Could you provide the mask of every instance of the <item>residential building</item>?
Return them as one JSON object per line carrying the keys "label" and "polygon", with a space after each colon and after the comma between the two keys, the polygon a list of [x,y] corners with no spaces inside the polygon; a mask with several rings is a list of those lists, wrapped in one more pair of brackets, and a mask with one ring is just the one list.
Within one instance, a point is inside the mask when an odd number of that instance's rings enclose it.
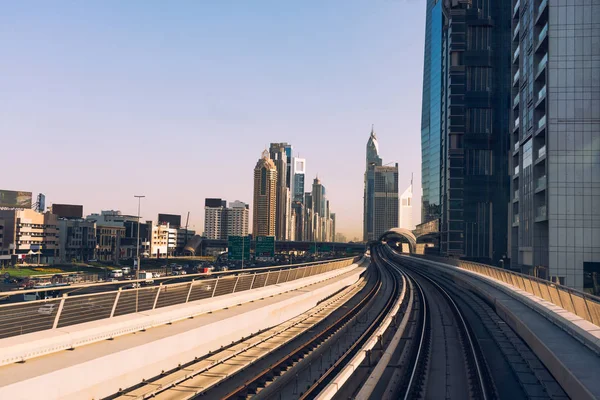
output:
{"label": "residential building", "polygon": [[59,242],[58,223],[57,216],[48,212],[40,213],[32,209],[13,209],[11,210],[0,210],[0,219],[4,221],[2,244],[4,252],[9,251],[14,261],[19,260],[26,260],[30,263],[53,263],[58,261]]}
{"label": "residential building", "polygon": [[442,79],[442,63],[443,9],[442,0],[426,0],[426,24],[422,99],[421,128],[422,176],[421,219],[423,223],[440,218],[441,212],[440,206],[441,202],[440,192],[441,176],[441,140],[442,136],[441,123]]}
{"label": "residential building", "polygon": [[512,87],[510,128],[511,148],[511,183],[509,255],[513,268],[578,289],[589,289],[593,287],[592,277],[600,272],[600,30],[600,16],[597,2],[566,1],[561,3],[544,0],[526,1],[512,1],[512,30],[507,41],[512,41],[511,63],[512,67],[510,82]]}
{"label": "residential building", "polygon": [[243,202],[238,200],[229,203],[229,206],[226,210],[226,222],[227,220],[226,236],[247,236],[249,233],[249,205]]}
{"label": "residential building", "polygon": [[204,236],[209,239],[227,239],[227,224],[226,201],[219,198],[206,198],[205,203]]}
{"label": "residential building", "polygon": [[152,225],[150,244],[149,256],[153,258],[168,258],[176,255],[178,244],[178,232],[180,228],[172,228],[168,222],[166,223]]}
{"label": "residential building", "polygon": [[254,184],[253,207],[253,230],[252,232],[254,236],[274,236],[275,232],[277,192],[278,174],[277,169],[267,150],[264,150],[254,169]]}
{"label": "residential building", "polygon": [[96,223],[93,221],[89,221],[81,219],[63,218],[58,219],[59,235],[59,255],[61,262],[86,262],[89,260],[97,258],[96,251],[97,242]]}
{"label": "residential building", "polygon": [[411,183],[409,187],[404,191],[400,198],[400,220],[399,227],[410,230],[415,230],[415,225],[413,222],[413,210],[412,206],[413,190],[413,184],[411,178]]}
{"label": "residential building", "polygon": [[471,0],[455,0],[443,3],[442,57],[441,158],[441,178],[440,182],[441,206],[440,242],[442,255],[496,264],[507,253],[509,185],[510,181],[507,162],[509,141],[510,80],[510,43],[505,39],[510,37],[511,4],[507,1]]}
{"label": "residential building", "polygon": [[[275,236],[277,240],[288,240],[288,224],[290,197],[290,189],[288,181],[291,169],[291,160],[287,161],[291,156],[291,146],[286,143],[270,143],[270,159],[273,161],[277,171],[276,202]],[[289,163],[290,168],[287,167]]]}

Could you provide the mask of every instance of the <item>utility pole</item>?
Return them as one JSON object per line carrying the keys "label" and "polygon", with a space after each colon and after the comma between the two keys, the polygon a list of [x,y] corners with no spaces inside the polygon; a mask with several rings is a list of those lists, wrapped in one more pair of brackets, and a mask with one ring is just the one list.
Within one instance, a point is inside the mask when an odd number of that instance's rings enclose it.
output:
{"label": "utility pole", "polygon": [[138,206],[137,227],[137,237],[136,256],[137,260],[136,269],[136,280],[139,280],[140,262],[140,217],[141,199],[146,197],[143,195],[134,195],[134,197],[138,199]]}

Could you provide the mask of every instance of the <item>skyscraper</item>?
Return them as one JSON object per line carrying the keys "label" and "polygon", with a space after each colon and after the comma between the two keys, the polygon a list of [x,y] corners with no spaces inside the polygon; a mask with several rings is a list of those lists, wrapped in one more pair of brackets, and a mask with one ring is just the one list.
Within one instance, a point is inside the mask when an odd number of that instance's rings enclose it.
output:
{"label": "skyscraper", "polygon": [[284,143],[271,143],[269,153],[272,160],[277,170],[276,205],[275,236],[277,240],[288,240],[288,235],[290,200],[290,186],[288,180],[291,173],[291,145]]}
{"label": "skyscraper", "polygon": [[507,164],[510,99],[510,44],[506,40],[510,35],[510,20],[511,4],[507,1],[471,0],[454,0],[444,3],[444,28],[442,36],[442,103],[441,126],[442,131],[441,198],[442,202],[440,232],[441,251],[443,255],[466,258],[495,263],[506,254],[507,249],[509,173]]}
{"label": "skyscraper", "polygon": [[421,218],[423,223],[440,218],[441,211],[440,207],[441,141],[442,134],[441,123],[442,77],[442,40],[443,18],[442,0],[427,0],[424,64],[422,99],[421,132],[422,154],[422,183]]}
{"label": "skyscraper", "polygon": [[275,236],[276,207],[277,177],[277,170],[275,164],[271,159],[267,150],[264,150],[254,169],[254,185],[253,208],[253,236]]}
{"label": "skyscraper", "polygon": [[378,142],[374,131],[372,127],[366,150],[366,169],[364,183],[364,204],[363,241],[377,240],[385,231],[398,226],[398,166],[392,167],[386,166],[382,166],[382,160],[379,156]]}
{"label": "skyscraper", "polygon": [[415,229],[415,225],[413,223],[412,196],[413,198],[413,184],[412,179],[410,185],[403,193],[400,198],[400,220],[399,227],[411,230]]}
{"label": "skyscraper", "polygon": [[290,224],[289,228],[290,232],[289,238],[298,241],[304,240],[304,227],[304,199],[306,164],[306,160],[298,157],[292,158],[291,183],[290,187],[291,201],[291,213]]}
{"label": "skyscraper", "polygon": [[399,219],[398,173],[398,163],[393,166],[376,166],[374,169],[374,196],[373,219],[373,238],[378,239],[384,232],[397,227]]}
{"label": "skyscraper", "polygon": [[510,256],[513,266],[519,266],[522,270],[581,290],[592,287],[592,275],[600,270],[600,33],[600,19],[597,2],[580,2],[524,1],[513,1],[512,14],[512,32],[507,42],[512,41],[512,87],[510,128],[511,148]]}

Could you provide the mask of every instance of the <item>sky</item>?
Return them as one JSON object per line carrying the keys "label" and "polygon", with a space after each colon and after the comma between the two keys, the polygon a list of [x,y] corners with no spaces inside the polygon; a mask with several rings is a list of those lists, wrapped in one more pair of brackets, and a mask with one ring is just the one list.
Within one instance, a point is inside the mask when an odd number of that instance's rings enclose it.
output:
{"label": "sky", "polygon": [[[203,232],[204,198],[215,197],[252,203],[253,167],[269,142],[287,142],[293,144],[294,155],[306,158],[309,183],[317,174],[326,188],[332,212],[336,212],[337,230],[349,239],[362,236],[363,186],[366,144],[373,123],[384,163],[399,162],[400,194],[407,187],[414,171],[415,205],[420,203],[420,122],[425,16],[425,0],[249,0],[150,1],[146,0],[34,1],[4,2],[0,16],[0,141],[3,168],[0,174],[0,189],[29,191],[46,194],[47,203],[83,204],[85,214],[111,209],[137,215],[137,195],[143,195],[141,218],[156,220],[158,213],[190,214],[190,228]],[[414,220],[420,222],[420,208],[415,206]]]}

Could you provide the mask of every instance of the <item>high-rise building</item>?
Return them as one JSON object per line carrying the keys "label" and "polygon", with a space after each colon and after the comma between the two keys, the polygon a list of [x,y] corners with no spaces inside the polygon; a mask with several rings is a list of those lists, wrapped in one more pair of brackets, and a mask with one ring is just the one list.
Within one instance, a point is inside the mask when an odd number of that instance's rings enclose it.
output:
{"label": "high-rise building", "polygon": [[512,88],[510,128],[511,150],[510,253],[511,263],[530,273],[579,289],[589,288],[592,283],[592,273],[600,271],[600,33],[600,16],[598,2],[580,2],[524,1],[512,1],[512,32],[507,41],[512,41],[512,78]]}
{"label": "high-rise building", "polygon": [[440,195],[441,159],[441,139],[442,135],[441,124],[442,80],[442,40],[443,18],[442,0],[426,0],[426,22],[422,102],[421,129],[422,163],[422,183],[421,218],[423,223],[440,218],[441,211],[440,207],[441,201]]}
{"label": "high-rise building", "polygon": [[226,210],[227,217],[226,218],[227,223],[226,236],[247,236],[249,232],[249,205],[237,200],[229,203],[229,206]]}
{"label": "high-rise building", "polygon": [[226,201],[219,198],[206,198],[205,203],[204,236],[209,239],[227,239],[227,224]]}
{"label": "high-rise building", "polygon": [[411,178],[411,183],[409,187],[403,193],[400,198],[400,220],[399,227],[410,230],[415,230],[415,225],[413,222],[413,210],[412,206],[413,190],[413,184]]}
{"label": "high-rise building", "polygon": [[293,201],[298,201],[303,202],[304,198],[305,181],[306,165],[306,160],[302,158],[294,157],[292,160],[292,178],[290,187]]}
{"label": "high-rise building", "polygon": [[254,185],[253,208],[253,236],[275,236],[276,209],[277,197],[277,169],[267,150],[264,150],[254,169]]}
{"label": "high-rise building", "polygon": [[290,186],[288,179],[291,173],[291,146],[286,143],[270,143],[270,159],[273,161],[277,171],[276,205],[275,235],[277,240],[287,240],[288,236],[290,197]]}
{"label": "high-rise building", "polygon": [[382,166],[382,160],[379,155],[378,142],[373,127],[367,144],[366,155],[366,167],[364,183],[364,204],[363,241],[377,240],[385,231],[398,226],[398,170],[397,163],[395,167]]}
{"label": "high-rise building", "polygon": [[315,239],[313,235],[313,208],[312,193],[306,191],[304,199],[304,230],[303,241],[314,241]]}
{"label": "high-rise building", "polygon": [[303,204],[304,200],[306,165],[306,160],[298,157],[293,157],[292,160],[291,180],[290,184],[291,202],[291,214],[289,228],[289,239],[300,241],[304,239],[304,206]]}
{"label": "high-rise building", "polygon": [[507,253],[509,184],[510,180],[508,171],[509,123],[508,112],[512,104],[510,97],[510,43],[505,39],[510,37],[511,4],[507,1],[471,0],[455,0],[443,3],[444,28],[442,35],[442,104],[441,125],[442,133],[441,182],[440,187],[441,199],[440,250],[443,255],[496,263]]}
{"label": "high-rise building", "polygon": [[399,219],[398,178],[398,163],[393,166],[376,166],[374,169],[374,193],[373,216],[373,238],[378,239],[384,232],[397,227]]}

